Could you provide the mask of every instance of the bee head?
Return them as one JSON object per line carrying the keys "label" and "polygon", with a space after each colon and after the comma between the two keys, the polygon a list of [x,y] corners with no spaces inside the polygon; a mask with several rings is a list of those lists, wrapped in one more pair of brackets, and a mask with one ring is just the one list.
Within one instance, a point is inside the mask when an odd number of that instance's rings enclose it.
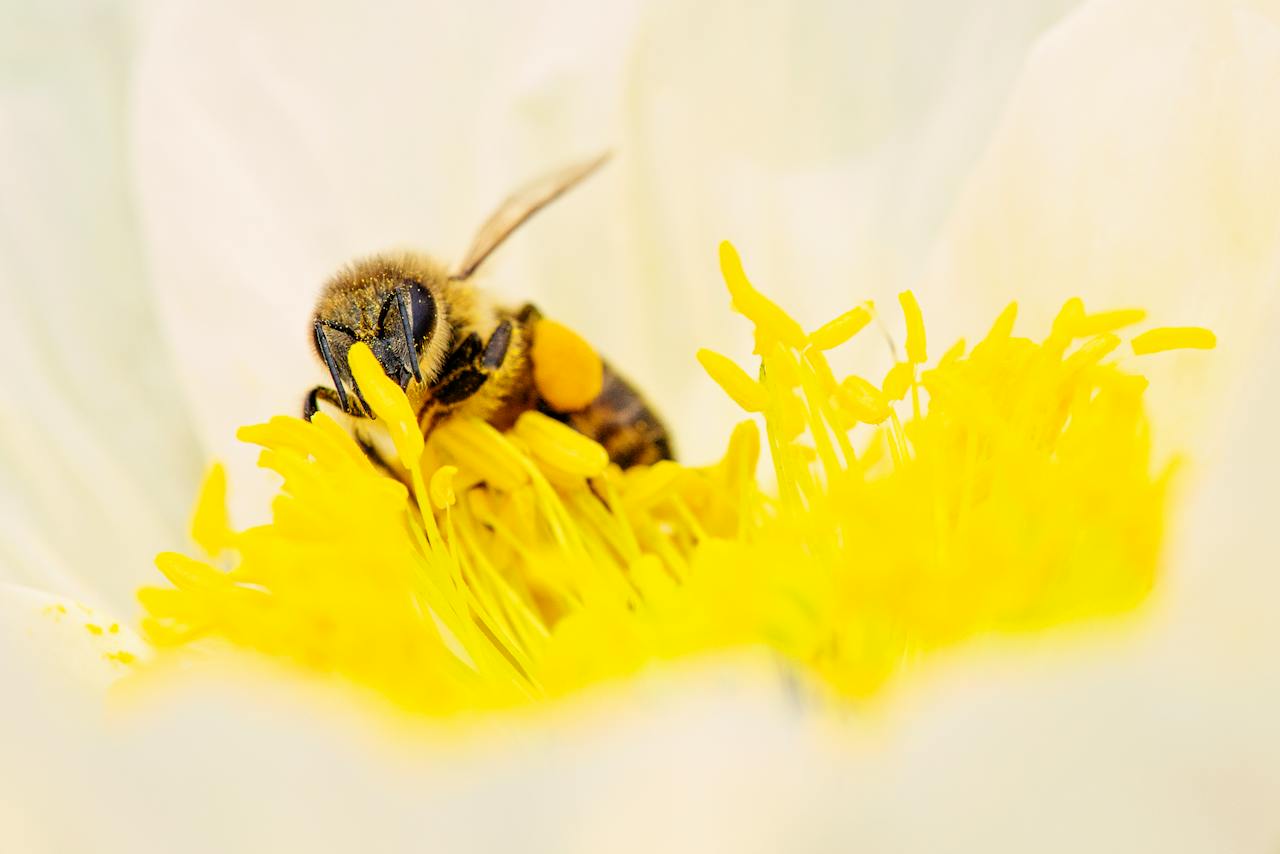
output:
{"label": "bee head", "polygon": [[436,301],[430,289],[421,282],[411,278],[405,278],[388,288],[379,288],[379,299],[366,306],[367,310],[355,314],[339,311],[325,312],[323,303],[314,320],[315,347],[329,371],[342,408],[350,414],[368,416],[372,413],[352,375],[348,363],[349,349],[359,340],[371,349],[387,376],[405,390],[412,381],[424,382],[420,365],[424,345],[436,329],[438,312]]}

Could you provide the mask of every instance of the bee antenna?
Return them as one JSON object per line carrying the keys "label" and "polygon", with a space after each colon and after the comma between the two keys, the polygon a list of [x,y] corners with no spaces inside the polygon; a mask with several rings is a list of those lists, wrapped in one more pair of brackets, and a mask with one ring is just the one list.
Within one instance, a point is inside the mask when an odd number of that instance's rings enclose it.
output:
{"label": "bee antenna", "polygon": [[353,390],[363,409],[366,416],[372,420],[376,419],[372,409],[363,396],[357,383],[356,384],[353,379]]}
{"label": "bee antenna", "polygon": [[314,332],[318,350],[330,373],[343,411],[348,411],[348,398],[341,379],[339,367],[326,336],[322,322],[316,321],[314,327]]}
{"label": "bee antenna", "polygon": [[408,306],[409,302],[406,298],[407,287],[403,284],[395,290],[395,296],[399,309],[402,330],[405,338],[406,350],[406,358],[409,362],[408,366],[416,380],[420,383],[424,380],[420,371],[418,356],[413,335],[413,318],[411,318]]}

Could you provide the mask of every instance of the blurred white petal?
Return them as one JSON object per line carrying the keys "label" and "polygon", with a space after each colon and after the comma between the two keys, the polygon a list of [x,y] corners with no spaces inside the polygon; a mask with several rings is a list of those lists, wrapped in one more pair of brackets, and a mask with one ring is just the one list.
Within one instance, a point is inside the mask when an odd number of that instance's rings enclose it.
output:
{"label": "blurred white petal", "polygon": [[[58,705],[36,716],[8,710],[0,741],[8,772],[0,780],[0,803],[17,798],[30,822],[47,836],[50,851],[388,850],[597,852],[734,850],[764,852],[812,845],[837,826],[814,826],[814,808],[830,809],[829,773],[842,746],[752,667],[697,667],[634,683],[623,695],[607,691],[561,706],[517,731],[478,722],[465,733],[390,729],[387,740],[362,734],[349,718],[355,712],[279,677],[178,680],[137,714],[106,731],[96,713],[68,702],[58,682],[0,655],[0,681]],[[67,804],[75,804],[75,821],[65,821]]]}
{"label": "blurred white petal", "polygon": [[151,557],[158,548],[182,545],[187,504],[202,462],[177,391],[178,380],[146,286],[128,177],[125,104],[132,36],[124,3],[24,5],[6,12],[0,36],[0,240],[0,314],[6,319],[0,345],[5,401],[0,420],[0,579],[30,583],[76,596],[102,595],[123,611],[132,600],[132,590],[152,573]]}
{"label": "blurred white petal", "polygon": [[[491,207],[521,181],[584,153],[612,146],[620,155],[603,174],[541,217],[495,257],[486,274],[495,292],[513,303],[527,298],[586,332],[669,413],[680,413],[678,437],[687,456],[703,460],[714,453],[733,412],[693,362],[695,348],[745,340],[746,329],[732,323],[715,265],[715,246],[726,235],[738,240],[763,282],[815,324],[865,296],[891,297],[916,267],[968,165],[979,152],[1029,45],[1071,3],[979,3],[961,12],[922,1],[884,10],[849,10],[845,4],[771,5],[652,3],[635,6],[504,4],[461,10],[440,5],[344,6],[305,16],[289,3],[163,4],[148,31],[138,88],[137,159],[153,279],[207,442],[242,465],[231,478],[240,485],[250,454],[231,447],[234,427],[296,406],[303,390],[321,378],[307,341],[306,320],[322,279],[356,254],[404,244],[456,256]],[[242,492],[241,509],[262,502]]]}
{"label": "blurred white petal", "polygon": [[127,673],[130,662],[142,653],[141,640],[111,612],[97,610],[82,602],[21,586],[0,582],[0,644],[6,656],[54,676],[80,695],[77,701],[91,708],[99,707],[104,693],[114,682]]}
{"label": "blurred white petal", "polygon": [[[0,839],[58,850],[400,847],[485,850],[706,850],[727,841],[735,850],[1264,850],[1280,839],[1276,675],[1275,580],[1269,542],[1280,353],[1258,331],[1276,320],[1275,43],[1267,17],[1214,4],[1092,3],[1042,43],[952,222],[928,288],[959,329],[1015,294],[1041,314],[1070,292],[1096,303],[1143,302],[1161,322],[1209,322],[1223,334],[1215,382],[1240,371],[1235,393],[1213,409],[1226,451],[1175,541],[1175,584],[1131,636],[1064,654],[982,660],[968,653],[891,702],[890,722],[850,720],[848,746],[757,681],[697,674],[662,691],[640,682],[550,713],[547,726],[453,746],[369,745],[298,696],[274,702],[259,686],[191,686],[120,733],[71,699],[62,673],[18,654],[20,633],[0,633],[0,683],[31,702],[4,705],[0,794]],[[156,301],[172,332],[179,382],[136,379],[146,402],[183,388],[209,445],[225,454],[234,426],[292,407],[313,377],[304,324],[318,282],[349,255],[403,242],[456,253],[493,200],[543,166],[613,143],[623,152],[613,171],[516,240],[491,271],[495,288],[512,299],[532,296],[594,337],[685,423],[728,420],[681,350],[731,340],[713,265],[715,239],[733,236],[766,289],[818,319],[868,294],[883,299],[914,276],[966,170],[981,150],[1029,42],[1061,7],[983,3],[964,15],[923,2],[902,12],[791,11],[649,5],[619,15],[611,9],[354,10],[170,3],[156,6],[137,94],[135,155]],[[108,462],[142,460],[169,435],[150,420],[140,450],[115,433],[109,452],[89,457],[94,482],[114,483]],[[127,203],[98,210],[74,239],[128,219]],[[68,161],[83,149],[58,129],[31,137]],[[156,512],[182,517],[190,487],[160,488]],[[33,465],[17,423],[4,421],[5,455]],[[37,343],[14,336],[16,365],[43,371]],[[5,220],[3,235],[37,246],[45,234]],[[64,162],[44,179],[85,181]],[[107,292],[137,295],[138,278],[125,277]],[[812,49],[784,55],[794,27]],[[56,278],[25,299],[55,299]]]}
{"label": "blurred white petal", "polygon": [[[598,110],[612,80],[607,69],[625,56],[626,10],[582,2],[551,13],[549,4],[431,5],[340,6],[315,15],[289,3],[169,4],[159,7],[147,34],[137,88],[136,159],[156,302],[174,333],[179,365],[206,441],[242,472],[253,453],[233,445],[236,426],[299,409],[304,392],[323,377],[312,354],[307,321],[323,279],[354,256],[393,247],[418,246],[457,257],[489,209],[517,184],[547,167],[610,145],[609,115]],[[533,128],[545,134],[561,127],[567,139],[536,145]],[[507,294],[512,301],[541,293],[518,282]],[[261,506],[260,495],[241,490],[241,506]],[[608,182],[602,181],[579,195],[604,193]],[[600,227],[565,247],[601,237]]]}
{"label": "blurred white petal", "polygon": [[1176,357],[1181,382],[1154,384],[1161,429],[1182,445],[1219,417],[1219,406],[1240,377],[1254,375],[1256,347],[1280,279],[1280,111],[1274,108],[1280,87],[1280,15],[1218,0],[1166,2],[1121,0],[1091,3],[1069,19],[1036,49],[999,131],[971,180],[939,252],[933,282],[965,295],[962,317],[968,325],[980,323],[1013,297],[1023,299],[1030,329],[1047,323],[1059,299],[1078,294],[1093,308],[1145,306],[1158,324],[1209,326],[1217,331],[1221,348],[1209,358]]}

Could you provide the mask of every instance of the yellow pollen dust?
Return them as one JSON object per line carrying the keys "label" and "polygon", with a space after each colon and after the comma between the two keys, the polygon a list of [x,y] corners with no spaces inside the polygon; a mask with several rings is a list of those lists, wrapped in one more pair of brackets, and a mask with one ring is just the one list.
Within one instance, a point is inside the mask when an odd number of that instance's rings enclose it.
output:
{"label": "yellow pollen dust", "polygon": [[[452,417],[423,439],[405,397],[363,345],[351,348],[350,367],[368,402],[395,442],[404,482],[369,460],[345,429],[322,413],[309,422],[284,416],[240,430],[241,439],[261,447],[260,464],[284,478],[268,524],[234,531],[226,514],[226,476],[216,465],[207,477],[193,518],[193,538],[204,556],[160,554],[156,564],[169,583],[141,589],[146,638],[170,655],[234,647],[284,659],[307,672],[360,684],[415,712],[436,715],[531,704],[670,659],[737,647],[765,647],[843,696],[867,697],[927,654],[979,635],[1028,633],[1071,620],[1132,610],[1157,581],[1171,466],[1154,466],[1143,396],[1147,381],[1118,362],[1123,329],[1145,319],[1138,309],[1089,314],[1080,300],[1069,300],[1043,341],[1015,335],[1017,306],[1010,305],[975,346],[958,342],[929,364],[923,311],[911,292],[900,295],[906,356],[879,382],[860,375],[837,376],[826,355],[858,334],[873,318],[870,304],[859,306],[810,333],[749,282],[737,251],[725,243],[719,257],[734,308],[754,325],[756,354],[749,364],[703,349],[697,361],[748,415],[727,437],[724,457],[707,467],[668,462],[621,471],[595,442],[537,411],[526,413],[505,433],[481,421]],[[542,394],[598,357],[571,332],[543,321],[533,343]],[[1212,332],[1186,328],[1153,330],[1128,339],[1134,353],[1213,346]],[[763,489],[756,470],[766,445],[777,488]]]}

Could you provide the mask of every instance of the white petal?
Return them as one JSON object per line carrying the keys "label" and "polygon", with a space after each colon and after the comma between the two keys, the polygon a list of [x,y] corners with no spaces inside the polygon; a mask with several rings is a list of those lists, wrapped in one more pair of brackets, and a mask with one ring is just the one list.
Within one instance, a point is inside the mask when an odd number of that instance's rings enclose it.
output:
{"label": "white petal", "polygon": [[80,596],[93,589],[121,609],[128,608],[136,583],[152,575],[151,557],[157,549],[182,545],[187,504],[201,465],[167,349],[147,294],[128,179],[125,108],[130,44],[128,7],[111,3],[73,3],[26,8],[0,34],[0,141],[0,313],[5,319],[0,351],[5,401],[0,433],[0,577]]}
{"label": "white petal", "polygon": [[1029,44],[1070,3],[972,4],[963,11],[921,0],[886,11],[850,10],[843,4],[713,9],[682,4],[496,4],[487,15],[436,4],[391,7],[375,15],[351,6],[300,18],[289,3],[162,4],[148,33],[137,104],[137,165],[157,294],[207,439],[226,456],[234,426],[297,407],[302,390],[321,378],[307,342],[306,321],[320,281],[353,255],[403,243],[455,255],[491,206],[525,178],[586,152],[612,146],[620,155],[603,175],[540,218],[498,255],[486,273],[494,291],[511,302],[529,299],[584,330],[676,420],[687,455],[696,460],[717,452],[734,414],[693,361],[697,345],[730,346],[745,353],[746,330],[730,317],[715,262],[718,241],[733,236],[766,286],[815,324],[865,296],[891,295],[915,269],[967,165],[978,153]]}
{"label": "white petal", "polygon": [[[1031,43],[1070,3],[993,3],[941,4],[926,1],[889,4],[660,4],[648,15],[628,81],[627,140],[634,164],[623,206],[628,259],[625,321],[643,327],[631,350],[653,381],[647,384],[682,417],[695,459],[718,452],[733,409],[700,371],[691,370],[693,349],[702,344],[744,356],[749,348],[746,324],[729,314],[713,248],[724,237],[735,241],[754,280],[812,328],[870,297],[884,305],[892,322],[895,293],[912,284],[954,194],[987,137]],[[890,357],[881,337],[867,334],[850,349],[869,375],[881,374]]]}
{"label": "white petal", "polygon": [[[1258,491],[1273,484],[1277,373],[1267,368],[1249,376],[1261,382],[1230,411],[1235,451],[1188,525],[1199,532],[1183,554],[1176,597],[1129,637],[1109,637],[1061,659],[1025,656],[983,670],[966,661],[916,691],[912,710],[889,707],[899,722],[876,732],[880,745],[836,745],[797,721],[774,696],[749,690],[679,690],[667,701],[640,698],[630,719],[540,731],[527,740],[496,738],[490,754],[456,747],[377,753],[310,713],[311,705],[272,706],[257,691],[250,701],[207,694],[161,711],[126,737],[94,737],[86,722],[57,703],[0,728],[0,745],[16,772],[0,780],[0,799],[19,803],[56,848],[87,848],[105,827],[118,848],[351,847],[560,850],[705,850],[728,835],[736,850],[1117,850],[1201,851],[1266,849],[1278,835],[1273,806],[1280,797],[1275,648],[1269,505],[1257,501],[1245,519],[1228,506],[1233,499],[1270,494],[1238,489],[1247,477]],[[1095,201],[1125,202],[1123,195],[1075,196],[1070,181],[1053,185],[1075,215],[1061,218],[1047,198],[1023,217],[1003,215],[987,237],[1026,233],[1034,257],[1075,264],[1047,223],[1106,220]],[[1142,270],[1105,245],[1087,258],[1118,263],[1141,287],[1117,290],[1115,279],[1091,278],[1091,260],[1072,267],[1084,296],[1152,300],[1161,316],[1187,307],[1185,286],[1164,304]],[[957,236],[941,288],[974,284],[989,274],[992,305],[1023,277],[1001,278],[1002,265],[961,264],[968,257]],[[1046,44],[1034,67],[1085,31],[1089,46],[1132,7],[1117,3],[1084,13]],[[1157,78],[1179,42],[1153,18],[1137,28],[1154,46],[1141,63],[1111,67]],[[1242,299],[1258,325],[1276,320],[1260,295],[1267,259],[1244,253]],[[1134,181],[1107,157],[1065,172],[1096,193],[1102,180]],[[34,697],[43,683],[0,654],[0,681]],[[1176,79],[1187,83],[1208,68],[1240,71],[1228,54],[1192,51],[1191,57],[1212,60]],[[1171,168],[1156,185],[1178,188],[1178,204],[1203,198]],[[753,186],[754,164],[715,167],[742,180],[722,181],[722,189]],[[1215,230],[1196,269],[1204,273],[1211,252],[1237,248]],[[1058,58],[1088,78],[1092,48]],[[1024,272],[1049,277],[1048,298],[1059,298],[1060,274],[1028,263]],[[1050,125],[1063,133],[1104,134],[1093,122]],[[1140,222],[1129,251],[1149,251],[1153,238]],[[1228,305],[1193,306],[1221,321],[1236,321]],[[1018,183],[1000,184],[996,199],[1019,201]],[[976,191],[968,205],[994,216],[1002,205],[981,201]],[[1105,87],[1096,86],[1077,110],[1106,100]],[[1254,350],[1261,366],[1277,365],[1280,353]],[[1182,227],[1193,214],[1180,208],[1163,214]],[[657,290],[691,279],[654,275]],[[1186,566],[1226,567],[1226,574],[1187,572]],[[900,246],[886,268],[911,265]],[[1051,148],[1072,161],[1072,145],[1061,140]],[[65,822],[67,801],[77,805],[78,822]],[[1203,115],[1183,129],[1198,140]],[[1200,611],[1196,593],[1211,592],[1210,607]],[[1029,107],[1025,87],[1011,116]],[[1015,173],[1034,185],[1036,170]],[[1247,29],[1265,45],[1265,28]],[[744,207],[760,198],[743,190]]]}
{"label": "white petal", "polygon": [[[50,674],[80,694],[80,701],[95,707],[101,706],[104,694],[111,684],[129,672],[131,662],[141,656],[144,647],[137,635],[108,611],[96,609],[85,603],[34,589],[0,582],[0,647],[15,660],[25,662],[24,666]],[[22,705],[38,706],[29,696]]]}
{"label": "white petal", "polygon": [[[6,758],[6,774],[0,777],[0,803],[13,803],[54,850],[156,851],[297,850],[617,852],[730,850],[749,852],[811,847],[839,825],[811,826],[815,795],[826,809],[831,765],[825,751],[840,747],[818,725],[803,723],[804,709],[762,680],[754,668],[698,669],[632,684],[623,695],[592,696],[527,719],[516,729],[480,722],[466,734],[447,727],[412,731],[393,721],[381,735],[353,728],[379,722],[314,690],[304,690],[289,679],[180,682],[146,708],[108,722],[74,704],[31,710],[1,708],[0,747]],[[0,679],[5,685],[57,703],[65,698],[57,683],[0,655]]]}
{"label": "white petal", "polygon": [[1220,351],[1176,359],[1182,383],[1154,383],[1164,422],[1180,425],[1179,442],[1217,416],[1222,392],[1251,366],[1266,312],[1280,282],[1280,114],[1273,108],[1280,81],[1280,19],[1235,3],[1125,1],[1089,4],[1038,47],[1005,118],[950,225],[932,281],[938,290],[952,289],[962,315],[978,323],[1010,299],[1032,297],[1026,329],[1043,330],[1060,300],[1078,294],[1093,308],[1146,306],[1155,322],[1170,325],[1207,325],[1219,333]]}

